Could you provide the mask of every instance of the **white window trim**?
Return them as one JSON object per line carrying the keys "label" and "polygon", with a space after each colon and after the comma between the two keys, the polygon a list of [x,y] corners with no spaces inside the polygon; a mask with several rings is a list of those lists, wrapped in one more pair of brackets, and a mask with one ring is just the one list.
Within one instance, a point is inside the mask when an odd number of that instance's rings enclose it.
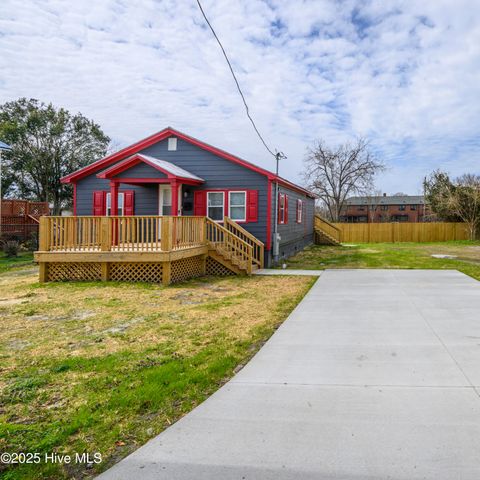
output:
{"label": "white window trim", "polygon": [[[239,191],[229,191],[228,194],[228,217],[232,218],[231,213],[231,194],[234,193],[243,193],[245,201],[243,206],[244,208],[244,218],[240,219],[232,219],[233,220],[236,222],[246,222],[247,220],[247,191],[243,190]],[[237,207],[241,207],[243,205],[234,205]]]}
{"label": "white window trim", "polygon": [[297,199],[297,207],[296,220],[298,224],[301,224],[303,221],[303,200],[299,199]]}
{"label": "white window trim", "polygon": [[176,151],[177,149],[177,137],[169,137],[168,140],[168,145],[167,147],[168,151]]}
{"label": "white window trim", "polygon": [[[279,217],[278,224],[283,225],[285,224],[285,214],[286,198],[286,194],[280,192],[279,195],[279,200],[277,216]],[[282,199],[283,201],[283,210],[282,207]],[[280,214],[281,211],[281,216]]]}
{"label": "white window trim", "polygon": [[[221,220],[212,220],[218,223],[222,223],[224,221],[225,211],[225,192],[223,191],[207,191],[206,204],[207,202],[206,208],[206,212],[208,217],[209,209],[209,195],[212,194],[222,194],[222,203],[221,207],[222,209],[222,213]],[[218,208],[221,206],[219,205],[213,205],[210,207],[214,208]]]}
{"label": "white window trim", "polygon": [[[110,192],[106,192],[105,205],[105,210],[106,216],[111,216],[111,194]],[[121,196],[122,198],[122,214],[118,216],[122,216],[124,215],[125,205],[125,200],[123,191],[118,193],[117,202],[117,210],[118,208],[118,204],[119,204],[118,200]]]}

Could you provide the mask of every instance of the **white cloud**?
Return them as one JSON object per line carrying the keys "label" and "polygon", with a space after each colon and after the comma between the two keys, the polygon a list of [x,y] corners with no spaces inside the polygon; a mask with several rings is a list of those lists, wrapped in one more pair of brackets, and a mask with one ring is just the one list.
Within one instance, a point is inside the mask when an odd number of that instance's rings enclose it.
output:
{"label": "white cloud", "polygon": [[[360,134],[368,137],[379,157],[387,161],[391,169],[379,179],[378,186],[387,191],[419,191],[422,176],[440,165],[455,175],[467,170],[479,172],[480,77],[480,4],[469,0],[422,2],[407,0],[384,2],[361,0],[295,2],[279,0],[241,2],[204,0],[204,7],[229,54],[257,123],[269,144],[286,152],[289,158],[282,166],[282,174],[298,181],[306,147],[319,136],[334,144]],[[3,0],[0,12],[0,52],[2,60],[0,79],[0,101],[8,101],[25,95],[81,112],[97,121],[121,147],[171,125],[270,169],[275,164],[254,134],[220,50],[205,25],[194,0],[178,2],[172,0],[133,2],[117,0],[71,2]]]}

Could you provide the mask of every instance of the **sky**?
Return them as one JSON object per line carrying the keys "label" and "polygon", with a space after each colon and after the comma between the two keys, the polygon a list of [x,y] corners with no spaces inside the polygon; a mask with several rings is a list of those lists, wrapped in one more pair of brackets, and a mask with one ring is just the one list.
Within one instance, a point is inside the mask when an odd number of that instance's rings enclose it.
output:
{"label": "sky", "polygon": [[[361,136],[367,138],[376,157],[385,163],[388,169],[376,178],[376,188],[388,193],[421,193],[422,177],[439,167],[454,176],[465,172],[480,173],[480,0],[302,0],[202,0],[202,4],[230,58],[258,128],[271,148],[281,150],[289,157],[280,166],[281,175],[299,183],[307,148],[320,138],[333,147]],[[0,6],[0,103],[27,96],[81,113],[99,123],[117,150],[166,127],[171,126],[273,171],[275,159],[267,152],[253,130],[222,53],[203,20],[195,0],[80,0],[2,0]]]}

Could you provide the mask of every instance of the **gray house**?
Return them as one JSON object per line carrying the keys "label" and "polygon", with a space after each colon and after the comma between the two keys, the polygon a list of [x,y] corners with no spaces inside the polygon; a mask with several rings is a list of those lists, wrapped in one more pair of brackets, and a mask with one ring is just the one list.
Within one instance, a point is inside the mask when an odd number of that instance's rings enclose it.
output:
{"label": "gray house", "polygon": [[[207,216],[216,221],[223,222],[224,216],[228,216],[265,244],[265,257],[267,266],[271,264],[274,239],[275,221],[280,238],[278,256],[285,259],[314,241],[314,194],[297,185],[266,170],[169,127],[115,153],[97,161],[63,178],[61,182],[74,184],[74,215],[121,215],[179,215],[183,216],[198,215]],[[278,198],[274,199],[277,184],[278,188]]]}

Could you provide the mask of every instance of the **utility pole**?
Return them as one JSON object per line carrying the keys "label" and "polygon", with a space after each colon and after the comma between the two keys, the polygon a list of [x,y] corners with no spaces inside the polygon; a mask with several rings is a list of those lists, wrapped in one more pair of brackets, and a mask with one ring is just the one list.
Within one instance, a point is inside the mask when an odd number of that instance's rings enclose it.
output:
{"label": "utility pole", "polygon": [[2,231],[2,205],[3,207],[2,198],[3,198],[2,193],[2,152],[5,151],[10,151],[11,147],[3,142],[0,141],[0,239],[1,241]]}
{"label": "utility pole", "polygon": [[279,172],[279,160],[288,158],[281,152],[276,152],[275,156],[276,160],[276,175],[275,190],[274,215],[273,213],[274,219],[273,246],[273,259],[274,265],[278,265],[279,255],[279,247],[280,239],[278,235],[278,208],[279,186],[278,180]]}

